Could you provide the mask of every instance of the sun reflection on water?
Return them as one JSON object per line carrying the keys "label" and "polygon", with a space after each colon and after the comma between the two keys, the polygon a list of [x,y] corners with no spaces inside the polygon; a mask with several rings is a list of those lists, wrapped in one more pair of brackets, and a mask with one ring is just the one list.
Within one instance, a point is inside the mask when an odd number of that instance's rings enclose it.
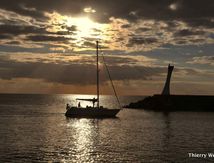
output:
{"label": "sun reflection on water", "polygon": [[[96,155],[94,150],[96,149],[95,146],[97,138],[97,134],[96,130],[97,128],[97,124],[96,120],[84,119],[74,119],[76,120],[71,120],[67,125],[71,132],[70,135],[71,135],[70,140],[71,141],[73,141],[69,144],[71,145],[68,152],[69,154],[69,160],[71,161],[83,163],[81,162],[87,162],[91,163],[95,162],[95,158],[100,156],[94,156]],[[62,160],[64,162],[68,162],[70,161]]]}

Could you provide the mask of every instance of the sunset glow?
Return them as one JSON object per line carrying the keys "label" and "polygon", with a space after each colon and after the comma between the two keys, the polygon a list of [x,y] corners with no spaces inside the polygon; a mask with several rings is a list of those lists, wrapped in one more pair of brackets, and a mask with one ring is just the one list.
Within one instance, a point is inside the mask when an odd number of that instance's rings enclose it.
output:
{"label": "sunset glow", "polygon": [[105,31],[111,27],[107,24],[103,24],[95,22],[91,19],[88,17],[80,17],[64,16],[57,13],[54,13],[49,15],[51,17],[50,22],[50,24],[53,24],[52,28],[49,29],[50,32],[59,32],[61,31],[65,33],[63,33],[66,37],[70,38],[70,43],[74,43],[77,45],[84,47],[82,44],[83,43],[85,39],[102,40],[108,41],[106,40],[108,39],[105,33]]}
{"label": "sunset glow", "polygon": [[[145,1],[123,1],[123,5],[118,1],[108,1],[108,3],[103,1],[69,1],[65,0],[53,2],[45,1],[22,1],[13,2],[13,6],[10,2],[0,2],[0,32],[1,36],[0,55],[0,84],[5,86],[1,87],[0,92],[18,92],[67,93],[94,94],[96,81],[92,75],[95,71],[96,41],[99,40],[101,50],[105,57],[113,78],[114,82],[118,84],[117,87],[122,94],[151,94],[158,93],[162,90],[168,63],[175,65],[175,70],[172,76],[172,92],[182,94],[214,94],[213,83],[214,78],[213,63],[214,40],[213,15],[213,8],[205,3],[200,2],[196,3],[188,3],[185,1],[165,1],[164,3],[156,2],[152,3]],[[106,94],[110,93],[106,87],[108,80],[102,77],[100,84]],[[27,87],[24,83],[28,80],[36,83],[37,88]],[[40,90],[40,86],[45,88]]]}

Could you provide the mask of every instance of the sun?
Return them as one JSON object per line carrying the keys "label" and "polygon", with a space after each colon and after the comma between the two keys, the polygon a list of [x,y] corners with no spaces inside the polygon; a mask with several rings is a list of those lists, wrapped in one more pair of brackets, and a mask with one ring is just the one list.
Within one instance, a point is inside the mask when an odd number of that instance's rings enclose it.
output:
{"label": "sun", "polygon": [[109,38],[109,34],[108,36],[107,32],[110,27],[109,24],[100,23],[95,21],[91,18],[86,16],[72,16],[62,15],[58,13],[55,12],[48,16],[51,18],[50,22],[52,26],[49,30],[50,32],[54,32],[56,33],[60,32],[64,34],[64,37],[69,38],[71,37],[70,42],[80,47],[82,47],[83,43],[87,40],[93,41],[98,40],[103,40],[107,41]]}
{"label": "sun", "polygon": [[69,27],[75,26],[77,28],[76,30],[77,36],[82,38],[85,37],[90,37],[95,36],[95,34],[99,35],[100,34],[96,31],[100,31],[100,32],[102,31],[97,29],[103,29],[103,26],[102,25],[92,21],[92,20],[87,17],[77,17],[71,18],[73,17],[67,17],[65,21],[66,25]]}

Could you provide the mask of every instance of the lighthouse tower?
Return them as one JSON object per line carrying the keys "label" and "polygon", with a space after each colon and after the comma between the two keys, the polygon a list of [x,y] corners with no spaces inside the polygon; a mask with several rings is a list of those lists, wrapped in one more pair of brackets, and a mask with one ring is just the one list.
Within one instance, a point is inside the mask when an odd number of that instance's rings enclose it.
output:
{"label": "lighthouse tower", "polygon": [[162,95],[170,95],[170,83],[172,72],[174,68],[174,66],[171,66],[169,63],[168,68],[168,72],[165,84],[164,88],[162,92]]}

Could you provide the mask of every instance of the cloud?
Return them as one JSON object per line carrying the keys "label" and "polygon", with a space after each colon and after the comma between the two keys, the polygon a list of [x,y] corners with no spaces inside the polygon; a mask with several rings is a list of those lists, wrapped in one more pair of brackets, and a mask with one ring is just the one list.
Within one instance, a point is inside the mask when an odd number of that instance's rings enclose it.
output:
{"label": "cloud", "polygon": [[187,63],[194,64],[204,64],[214,66],[214,56],[203,56],[199,57],[194,57],[193,56],[192,61],[188,61]]}
{"label": "cloud", "polygon": [[0,34],[0,39],[11,39],[13,37],[10,35],[6,34],[2,34],[1,36]]}
{"label": "cloud", "polygon": [[[198,1],[192,0],[185,1],[179,0],[173,2],[170,0],[161,1],[139,0],[135,0],[131,1],[127,0],[116,0],[118,1],[110,0],[107,2],[104,0],[97,0],[93,1],[87,0],[83,1],[75,0],[51,0],[53,1],[44,0],[32,1],[24,0],[18,1],[9,0],[5,1],[1,1],[0,4],[1,8],[19,13],[19,14],[26,15],[38,18],[42,18],[45,17],[44,12],[51,12],[55,11],[64,14],[69,14],[73,15],[82,14],[85,12],[84,9],[87,9],[87,11],[97,11],[95,15],[98,21],[103,21],[107,20],[111,17],[124,18],[131,21],[135,21],[137,19],[146,19],[167,20],[178,19],[186,21],[197,19],[207,18],[211,18],[214,16],[213,9],[213,1],[211,0]],[[134,13],[136,14],[129,14]]]}
{"label": "cloud", "polygon": [[37,10],[37,6],[35,5],[30,5],[29,2],[28,2],[24,0],[18,1],[9,0],[5,1],[0,1],[0,3],[1,9],[2,9],[14,12],[21,15],[28,16],[32,17],[39,20],[43,20],[44,21],[48,19],[48,18],[43,11],[39,10]]}
{"label": "cloud", "polygon": [[[92,1],[88,0],[84,1],[74,0],[73,1],[67,0],[54,0],[50,1],[46,0],[30,1],[26,0],[16,1],[7,0],[9,1],[0,1],[0,19],[2,22],[0,29],[1,37],[6,40],[12,39],[9,35],[15,36],[26,35],[27,39],[23,37],[16,38],[26,44],[27,41],[41,42],[50,41],[55,42],[58,40],[62,41],[71,35],[76,37],[77,46],[70,45],[75,49],[77,47],[80,49],[85,47],[92,48],[93,46],[88,40],[84,40],[83,35],[89,35],[86,37],[91,37],[96,38],[101,35],[108,41],[103,46],[110,49],[119,50],[119,49],[131,51],[136,50],[142,50],[146,51],[156,49],[166,44],[179,45],[191,44],[195,45],[214,42],[213,38],[207,36],[212,34],[213,19],[214,15],[212,11],[213,2],[209,0],[206,0],[202,2],[186,1],[179,0],[175,1],[167,0],[163,2],[157,1],[141,0],[127,1],[129,0],[121,1],[122,0],[115,1],[111,0],[107,2],[103,0],[99,0]],[[84,32],[80,31],[79,26],[72,24],[72,19],[68,20],[64,20],[66,15],[68,17],[88,17],[91,19],[100,23],[104,23],[109,26],[105,30],[95,27],[93,32],[90,34],[89,30]],[[86,27],[79,25],[84,29],[91,24],[88,24]]]}
{"label": "cloud", "polygon": [[5,25],[0,25],[0,34],[4,34],[11,35],[15,36],[25,34],[37,34],[48,33],[45,28],[43,28],[32,26],[27,26],[15,25],[11,25],[3,24]]}
{"label": "cloud", "polygon": [[[66,84],[85,84],[89,83],[94,84],[94,79],[90,73],[95,72],[94,58],[95,50],[95,38],[101,38],[101,45],[114,79],[119,81],[140,80],[148,80],[155,77],[163,77],[166,68],[160,67],[168,62],[174,61],[180,65],[190,67],[203,67],[203,65],[209,65],[209,69],[213,64],[213,59],[211,55],[212,48],[208,47],[213,45],[214,41],[213,33],[214,25],[214,4],[213,0],[196,1],[194,0],[166,0],[162,1],[144,0],[92,0],[37,0],[35,1],[23,0],[16,1],[12,0],[4,0],[0,2],[0,52],[6,52],[8,56],[17,56],[16,60],[11,60],[8,58],[0,58],[0,78],[10,80],[20,78],[36,79],[52,82]],[[178,72],[186,78],[198,75],[197,81],[201,77],[202,72],[179,68]],[[204,50],[206,49],[210,52],[204,52],[207,56],[202,56],[193,50],[199,48]],[[18,52],[30,54],[34,53],[38,58],[33,58],[28,55],[24,58],[19,55]],[[46,56],[51,53],[57,53],[62,56],[50,56]],[[81,78],[75,76],[84,73]],[[106,83],[106,79],[102,78],[102,83]],[[185,53],[191,53],[188,57]]]}
{"label": "cloud", "polygon": [[206,32],[202,31],[198,31],[200,30],[195,31],[188,29],[185,29],[178,31],[174,33],[174,36],[177,37],[191,36],[194,35],[202,35]]}
{"label": "cloud", "polygon": [[[32,54],[26,53],[25,55],[21,54],[17,55],[18,54],[9,55],[5,54],[0,55],[0,78],[4,80],[10,80],[23,78],[27,79],[36,79],[52,83],[64,84],[79,85],[92,85],[96,84],[96,79],[95,81],[96,73],[95,56],[88,55],[84,56],[66,56],[55,54],[50,54],[46,55],[42,54]],[[146,80],[152,81],[152,79],[157,81],[155,82],[165,81],[167,69],[166,67],[154,66],[147,65],[147,63],[154,61],[144,58],[139,58],[127,56],[106,56],[106,61],[112,77],[114,81],[124,82]],[[198,76],[206,74],[202,71],[198,71],[193,69],[187,68],[182,68],[176,67],[174,76],[178,76],[182,81],[186,78],[193,76]],[[108,79],[104,67],[100,66],[100,70],[101,84],[107,83]]]}
{"label": "cloud", "polygon": [[67,42],[68,40],[72,40],[72,38],[65,37],[61,36],[54,36],[40,35],[29,35],[31,36],[27,36],[26,40],[28,40],[38,42],[55,41],[53,42]]}
{"label": "cloud", "polygon": [[129,24],[124,24],[120,27],[123,28],[130,28],[132,26]]}
{"label": "cloud", "polygon": [[[0,78],[6,80],[11,80],[15,78],[21,78],[40,79],[49,82],[53,82],[55,83],[80,85],[95,84],[96,82],[95,78],[96,74],[95,56],[87,56],[83,57],[67,56],[53,55],[51,54],[46,57],[39,55],[27,54],[23,56],[21,53],[18,57],[16,54],[8,56],[9,55],[1,55],[0,60]],[[152,76],[156,75],[160,75],[165,72],[165,68],[157,67],[150,67],[140,66],[136,64],[139,60],[129,57],[120,57],[106,56],[106,61],[108,65],[113,79],[118,81],[139,80],[148,80]],[[108,81],[106,72],[105,74],[103,70],[100,72],[101,78],[101,83]],[[103,69],[102,65],[99,69]]]}
{"label": "cloud", "polygon": [[156,43],[159,41],[155,38],[149,37],[150,38],[137,37],[134,37],[130,38],[127,46],[139,45],[146,44],[151,44]]}
{"label": "cloud", "polygon": [[75,25],[68,26],[65,24],[61,26],[62,29],[66,29],[66,31],[70,32],[68,33],[72,32],[77,31],[77,26]]}
{"label": "cloud", "polygon": [[84,12],[89,13],[95,13],[97,11],[95,10],[90,7],[87,7],[83,9]]}
{"label": "cloud", "polygon": [[95,48],[96,47],[96,43],[91,42],[87,41],[84,41],[82,45],[84,47],[88,47]]}

